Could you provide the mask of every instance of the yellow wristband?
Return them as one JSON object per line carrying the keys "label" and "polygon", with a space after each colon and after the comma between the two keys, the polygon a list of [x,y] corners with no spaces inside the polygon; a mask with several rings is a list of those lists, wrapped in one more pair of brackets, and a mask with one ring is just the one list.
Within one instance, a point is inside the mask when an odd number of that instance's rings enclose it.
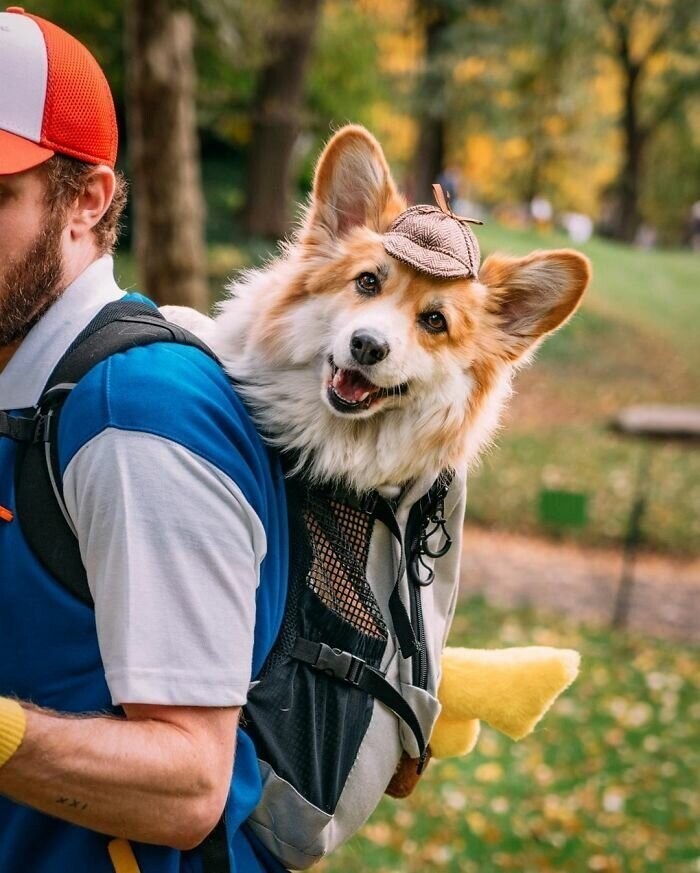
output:
{"label": "yellow wristband", "polygon": [[26,726],[26,716],[24,710],[17,701],[0,696],[0,767],[7,763],[17,751],[24,737]]}

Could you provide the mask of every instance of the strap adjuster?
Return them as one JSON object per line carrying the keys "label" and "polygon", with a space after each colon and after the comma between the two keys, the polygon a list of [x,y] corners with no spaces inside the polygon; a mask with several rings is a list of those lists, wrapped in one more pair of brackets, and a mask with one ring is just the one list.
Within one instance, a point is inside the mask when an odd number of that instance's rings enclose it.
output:
{"label": "strap adjuster", "polygon": [[366,665],[362,659],[338,648],[332,648],[324,643],[320,643],[317,657],[313,665],[315,668],[355,686],[359,685],[359,680]]}
{"label": "strap adjuster", "polygon": [[36,421],[36,416],[28,417],[15,415],[11,415],[4,411],[0,411],[0,436],[6,436],[14,441],[22,443],[29,443],[34,440]]}
{"label": "strap adjuster", "polygon": [[419,721],[410,705],[385,677],[383,673],[349,652],[334,648],[323,642],[313,642],[298,636],[290,653],[292,657],[332,677],[345,682],[364,691],[389,708],[396,716],[404,721],[414,735],[421,757],[420,767],[424,766],[426,744]]}

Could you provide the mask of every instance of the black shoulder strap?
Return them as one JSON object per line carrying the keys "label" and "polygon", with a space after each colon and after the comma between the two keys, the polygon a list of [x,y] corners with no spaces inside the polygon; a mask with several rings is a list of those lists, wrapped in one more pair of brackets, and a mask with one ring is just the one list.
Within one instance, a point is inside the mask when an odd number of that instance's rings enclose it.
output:
{"label": "black shoulder strap", "polygon": [[74,385],[94,366],[116,353],[157,342],[170,342],[194,346],[215,359],[213,352],[200,340],[190,332],[166,320],[155,307],[145,302],[118,300],[105,306],[73,342],[55,368],[46,384],[41,400],[45,403],[50,392],[62,385]]}
{"label": "black shoulder strap", "polygon": [[46,384],[31,424],[19,423],[0,428],[0,432],[20,442],[15,469],[15,487],[17,515],[28,544],[45,568],[70,592],[91,607],[92,601],[74,527],[63,502],[63,493],[57,446],[58,422],[63,404],[73,388],[92,368],[116,353],[157,342],[172,342],[196,347],[215,359],[210,349],[191,333],[165,320],[156,308],[144,302],[118,300],[105,306],[75,340],[58,363]]}

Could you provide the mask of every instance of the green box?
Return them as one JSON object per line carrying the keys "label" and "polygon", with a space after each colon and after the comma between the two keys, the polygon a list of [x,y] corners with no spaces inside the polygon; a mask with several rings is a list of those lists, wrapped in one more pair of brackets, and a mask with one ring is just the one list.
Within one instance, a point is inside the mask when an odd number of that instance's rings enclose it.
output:
{"label": "green box", "polygon": [[539,496],[539,517],[541,522],[547,525],[557,527],[583,527],[588,521],[588,494],[563,490],[541,489]]}

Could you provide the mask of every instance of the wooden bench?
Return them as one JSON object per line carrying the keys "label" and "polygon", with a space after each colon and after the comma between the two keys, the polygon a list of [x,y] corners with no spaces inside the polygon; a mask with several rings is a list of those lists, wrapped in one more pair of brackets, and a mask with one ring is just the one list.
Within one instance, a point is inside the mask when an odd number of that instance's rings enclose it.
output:
{"label": "wooden bench", "polygon": [[[642,440],[662,442],[681,441],[687,443],[700,442],[700,407],[653,404],[631,406],[621,410],[612,422],[612,427],[622,435]],[[651,452],[646,450],[640,458],[634,497],[629,517],[625,539],[622,572],[612,619],[613,626],[623,626],[626,622],[634,579],[634,562],[638,546],[641,540],[641,526],[646,506],[650,480]]]}

